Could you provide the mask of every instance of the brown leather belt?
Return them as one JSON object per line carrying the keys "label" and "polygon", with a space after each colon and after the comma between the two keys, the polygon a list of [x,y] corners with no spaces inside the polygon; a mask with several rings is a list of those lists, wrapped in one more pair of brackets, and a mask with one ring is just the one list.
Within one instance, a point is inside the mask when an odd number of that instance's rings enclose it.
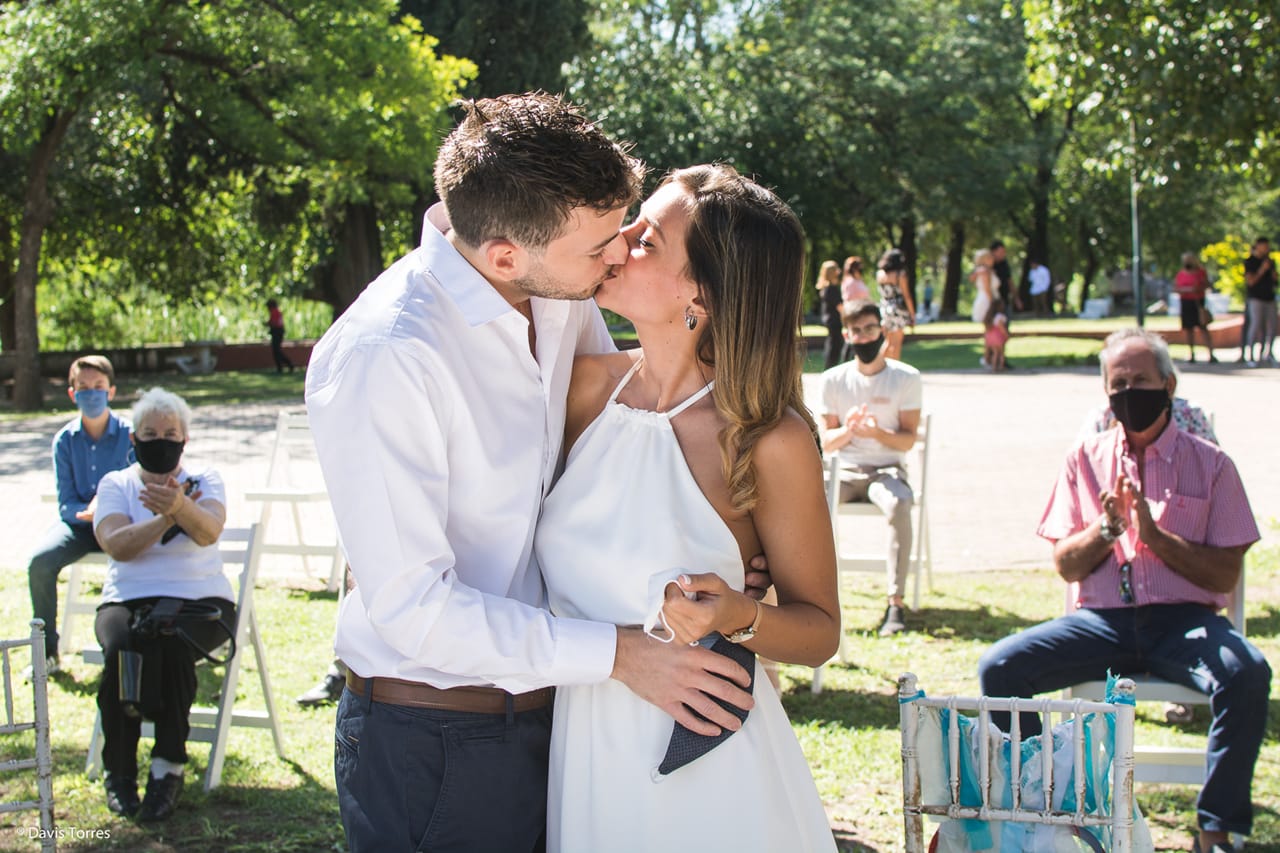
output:
{"label": "brown leather belt", "polygon": [[512,694],[494,687],[463,686],[445,689],[437,688],[423,683],[391,678],[376,677],[367,679],[349,671],[346,680],[347,687],[358,696],[370,696],[373,701],[410,707],[489,714],[507,714],[509,699],[513,712],[518,713],[545,707],[553,701],[555,689],[550,687],[520,694]]}

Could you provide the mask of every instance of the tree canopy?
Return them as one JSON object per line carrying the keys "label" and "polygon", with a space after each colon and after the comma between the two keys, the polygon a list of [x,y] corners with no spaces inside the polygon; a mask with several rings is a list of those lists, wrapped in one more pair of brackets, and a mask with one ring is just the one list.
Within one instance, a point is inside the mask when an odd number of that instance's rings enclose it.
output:
{"label": "tree canopy", "polygon": [[958,310],[973,249],[1003,237],[1017,266],[1033,255],[1048,262],[1056,278],[1090,282],[1129,263],[1129,181],[1138,181],[1145,259],[1170,272],[1182,251],[1214,245],[1215,257],[1275,219],[1280,52],[1274,49],[1277,4],[1219,0],[905,0],[894,5],[861,0],[468,0],[326,0],[199,3],[175,0],[0,0],[0,250],[0,343],[19,360],[18,398],[29,403],[34,383],[38,283],[44,275],[99,288],[148,288],[182,300],[229,292],[310,295],[342,309],[390,258],[413,243],[430,190],[435,146],[451,123],[451,101],[521,90],[565,91],[660,173],[696,162],[727,161],[778,190],[799,212],[810,238],[812,263],[856,253],[872,261],[889,245],[900,245],[918,270],[940,281],[944,311]]}

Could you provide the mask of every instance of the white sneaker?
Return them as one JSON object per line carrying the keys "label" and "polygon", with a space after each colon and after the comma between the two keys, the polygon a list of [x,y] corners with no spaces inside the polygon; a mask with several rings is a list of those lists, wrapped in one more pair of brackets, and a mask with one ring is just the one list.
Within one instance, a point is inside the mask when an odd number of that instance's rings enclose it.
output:
{"label": "white sneaker", "polygon": [[990,367],[987,360],[984,355],[980,357],[980,366],[984,368]]}
{"label": "white sneaker", "polygon": [[[59,658],[55,655],[49,655],[46,659],[46,672],[47,676],[51,676],[61,672],[60,667]],[[30,683],[34,673],[32,665],[28,665],[21,671],[21,678],[24,683]]]}

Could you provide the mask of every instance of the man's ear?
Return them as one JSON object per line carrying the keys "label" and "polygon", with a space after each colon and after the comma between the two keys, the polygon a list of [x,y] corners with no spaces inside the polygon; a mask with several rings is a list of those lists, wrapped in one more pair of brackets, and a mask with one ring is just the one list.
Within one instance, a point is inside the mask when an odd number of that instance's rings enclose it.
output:
{"label": "man's ear", "polygon": [[524,277],[529,269],[529,253],[525,248],[509,240],[503,239],[495,239],[487,242],[482,249],[482,254],[491,273],[501,281],[511,281]]}
{"label": "man's ear", "polygon": [[110,385],[108,389],[108,402],[113,401],[116,394],[117,389],[115,385]]}
{"label": "man's ear", "polygon": [[74,403],[75,401],[75,389],[72,385],[67,388],[67,394],[70,400]]}

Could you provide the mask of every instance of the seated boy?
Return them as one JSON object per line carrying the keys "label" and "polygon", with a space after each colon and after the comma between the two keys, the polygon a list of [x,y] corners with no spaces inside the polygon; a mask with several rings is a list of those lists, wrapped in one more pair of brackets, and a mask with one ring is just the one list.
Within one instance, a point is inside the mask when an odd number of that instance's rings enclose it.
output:
{"label": "seated boy", "polygon": [[56,672],[58,667],[57,592],[56,585],[59,572],[88,553],[100,550],[93,533],[92,523],[98,483],[106,473],[127,467],[131,462],[130,424],[107,408],[116,393],[113,366],[104,355],[86,355],[75,360],[70,369],[68,395],[78,408],[79,415],[59,430],[51,444],[60,520],[47,530],[30,559],[28,570],[33,617],[44,620],[49,673]]}

